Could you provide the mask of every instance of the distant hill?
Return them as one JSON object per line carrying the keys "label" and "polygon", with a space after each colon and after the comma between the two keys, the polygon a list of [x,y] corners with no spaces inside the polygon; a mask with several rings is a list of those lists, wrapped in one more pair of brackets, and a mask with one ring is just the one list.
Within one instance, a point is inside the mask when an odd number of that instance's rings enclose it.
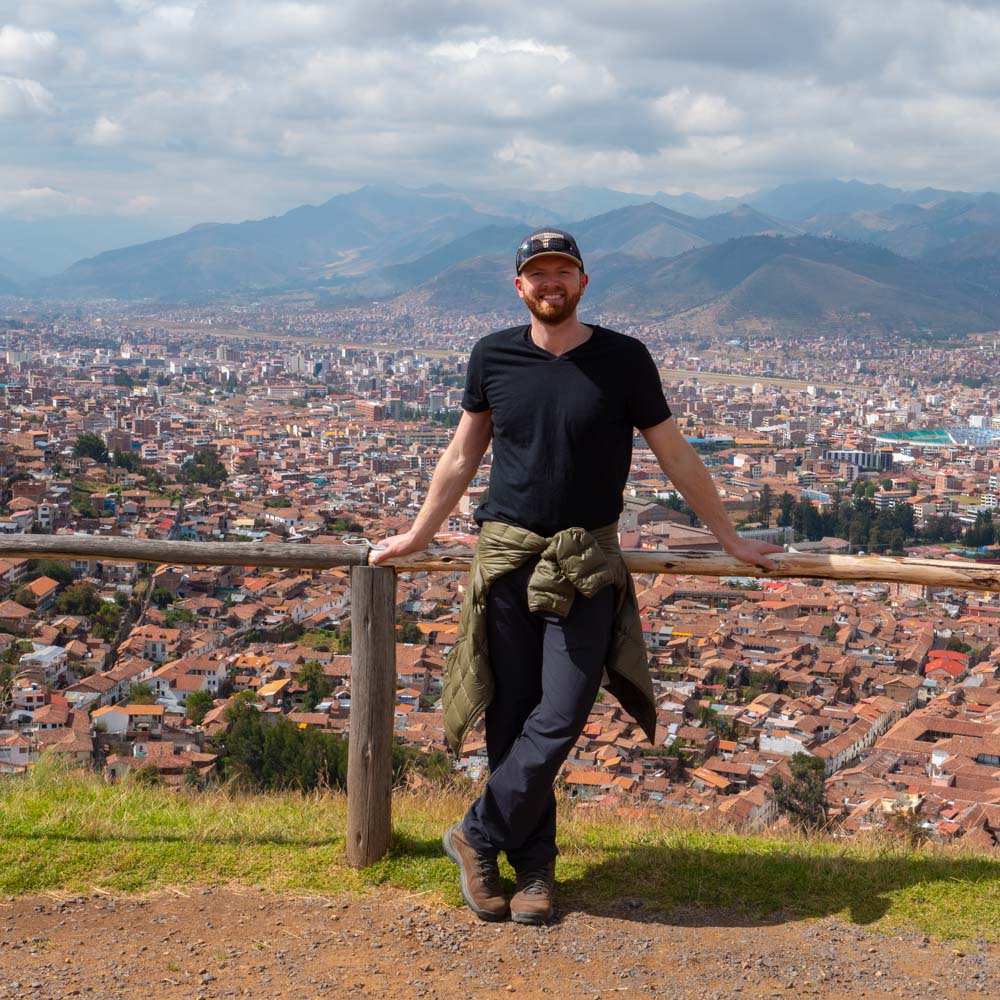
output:
{"label": "distant hill", "polygon": [[1000,196],[993,194],[975,196],[968,195],[948,198],[931,205],[920,205],[899,203],[879,211],[865,211],[808,219],[804,224],[806,230],[817,235],[830,235],[843,239],[876,243],[906,257],[928,257],[939,248],[1000,226]]}
{"label": "distant hill", "polygon": [[[335,301],[392,297],[474,257],[505,253],[511,260],[518,241],[534,224],[484,213],[454,193],[369,187],[318,206],[304,206],[278,217],[235,225],[205,224],[173,237],[109,252],[75,264],[62,275],[33,287],[51,296],[188,301],[215,294],[267,293],[293,289],[321,289]],[[729,237],[760,232],[793,233],[792,229],[745,206],[702,220],[648,202],[618,208],[593,217],[568,223],[588,253],[616,251],[657,258],[670,257]]]}
{"label": "distant hill", "polygon": [[465,200],[451,196],[382,187],[367,187],[347,195],[338,196],[319,206],[303,206],[277,217],[237,224],[203,224],[177,236],[107,253],[77,263],[57,278],[38,287],[45,294],[66,297],[98,296],[129,299],[186,300],[214,293],[274,291],[367,276],[377,267],[396,263],[443,245],[468,232],[502,220],[475,210]]}
{"label": "distant hill", "polygon": [[926,204],[941,201],[959,193],[926,188],[916,191],[908,191],[879,184],[868,184],[855,180],[812,180],[779,185],[773,189],[745,197],[744,201],[760,211],[787,220],[799,220],[864,211],[881,211],[898,204]]}
{"label": "distant hill", "polygon": [[[806,236],[787,238],[754,235],[696,249],[674,259],[648,258],[626,253],[610,253],[594,258],[583,314],[614,315],[682,324],[686,329],[705,326],[766,328],[780,334],[808,330],[911,333],[926,330],[938,333],[995,328],[1000,322],[1000,302],[981,288],[925,265],[907,260],[881,248]],[[454,267],[398,299],[400,306],[427,304],[446,311],[506,311],[517,307],[510,288],[509,263],[497,258],[479,258]]]}
{"label": "distant hill", "polygon": [[[438,185],[418,190],[374,185],[275,217],[236,224],[203,224],[172,237],[112,250],[78,262],[57,277],[28,283],[0,268],[20,293],[61,297],[188,302],[296,292],[310,293],[326,305],[393,300],[400,309],[429,308],[465,314],[476,311],[520,315],[520,306],[510,290],[517,240],[543,220],[571,229],[580,241],[591,278],[586,304],[613,314],[683,323],[691,327],[736,327],[742,324],[786,332],[817,328],[869,332],[978,330],[1000,326],[1000,196],[957,194],[929,189],[914,192],[851,181],[818,181],[784,186],[710,214],[690,215],[643,196],[592,188],[567,188],[557,192],[461,192]],[[613,206],[597,213],[561,219],[558,212],[584,204]],[[714,204],[703,198],[693,204],[703,211]],[[787,212],[813,214],[787,222]]]}
{"label": "distant hill", "polygon": [[931,251],[926,257],[928,263],[957,274],[964,279],[983,286],[996,295],[1000,290],[1000,226],[995,226]]}
{"label": "distant hill", "polygon": [[642,300],[648,312],[661,319],[684,317],[694,327],[702,324],[719,326],[758,325],[778,332],[805,329],[910,333],[928,329],[940,333],[990,329],[1000,323],[1000,300],[968,282],[876,247],[805,236],[793,238],[749,237],[696,251],[662,264],[629,289],[610,293],[603,300],[604,307],[625,311],[631,301]]}
{"label": "distant hill", "polygon": [[18,284],[1,273],[0,274],[0,295],[15,295],[20,293],[20,289]]}

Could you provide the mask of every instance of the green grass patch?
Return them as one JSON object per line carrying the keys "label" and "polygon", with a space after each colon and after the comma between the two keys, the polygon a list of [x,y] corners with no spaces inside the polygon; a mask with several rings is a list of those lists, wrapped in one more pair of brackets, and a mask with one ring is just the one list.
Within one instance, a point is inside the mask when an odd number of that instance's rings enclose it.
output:
{"label": "green grass patch", "polygon": [[[102,889],[129,894],[202,884],[262,886],[270,891],[319,894],[370,891],[381,884],[432,895],[460,906],[455,867],[445,858],[439,842],[443,829],[460,817],[468,801],[458,791],[398,792],[394,800],[394,841],[389,856],[361,873],[345,863],[346,798],[340,793],[252,795],[226,792],[177,792],[130,782],[109,786],[97,777],[65,772],[43,760],[26,779],[0,780],[0,895]],[[672,921],[703,920],[707,911],[746,919],[790,920],[833,915],[884,931],[908,929],[947,939],[1000,941],[1000,859],[937,846],[912,849],[893,839],[872,837],[847,844],[826,838],[748,835],[699,827],[696,820],[590,812],[565,805],[562,809],[558,877],[563,904],[592,913],[619,913],[623,899]]]}

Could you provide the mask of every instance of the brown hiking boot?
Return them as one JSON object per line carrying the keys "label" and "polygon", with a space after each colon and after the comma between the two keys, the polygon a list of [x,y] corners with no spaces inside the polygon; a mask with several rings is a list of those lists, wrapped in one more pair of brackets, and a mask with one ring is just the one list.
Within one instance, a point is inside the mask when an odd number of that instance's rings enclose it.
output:
{"label": "brown hiking boot", "polygon": [[517,872],[516,891],[510,902],[510,911],[512,920],[519,923],[536,925],[550,922],[554,913],[554,883],[555,861],[541,868]]}
{"label": "brown hiking boot", "polygon": [[461,893],[469,908],[481,919],[489,921],[504,921],[509,915],[509,906],[501,887],[499,869],[496,858],[478,851],[466,840],[461,823],[448,828],[443,837],[443,846],[448,857],[458,865],[460,872]]}

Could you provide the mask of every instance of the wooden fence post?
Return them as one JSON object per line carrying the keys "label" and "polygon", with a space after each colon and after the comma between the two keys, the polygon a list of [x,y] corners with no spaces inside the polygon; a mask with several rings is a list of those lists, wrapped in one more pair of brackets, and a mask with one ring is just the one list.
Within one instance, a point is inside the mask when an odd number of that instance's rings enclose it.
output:
{"label": "wooden fence post", "polygon": [[396,574],[392,568],[355,566],[351,570],[351,609],[352,666],[347,788],[348,792],[348,815],[346,853],[348,863],[355,868],[365,867],[382,858],[388,851],[391,835],[392,754],[394,742],[394,713],[396,684],[395,645]]}

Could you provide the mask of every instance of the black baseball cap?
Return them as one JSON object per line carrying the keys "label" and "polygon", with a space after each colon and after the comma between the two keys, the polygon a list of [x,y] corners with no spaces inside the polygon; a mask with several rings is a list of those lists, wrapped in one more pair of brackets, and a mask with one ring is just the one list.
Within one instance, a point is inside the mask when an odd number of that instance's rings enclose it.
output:
{"label": "black baseball cap", "polygon": [[571,260],[583,271],[584,267],[581,254],[575,239],[570,233],[561,230],[548,228],[536,230],[526,237],[518,247],[516,255],[516,273],[520,274],[525,264],[532,258],[543,255],[555,255],[565,257]]}

